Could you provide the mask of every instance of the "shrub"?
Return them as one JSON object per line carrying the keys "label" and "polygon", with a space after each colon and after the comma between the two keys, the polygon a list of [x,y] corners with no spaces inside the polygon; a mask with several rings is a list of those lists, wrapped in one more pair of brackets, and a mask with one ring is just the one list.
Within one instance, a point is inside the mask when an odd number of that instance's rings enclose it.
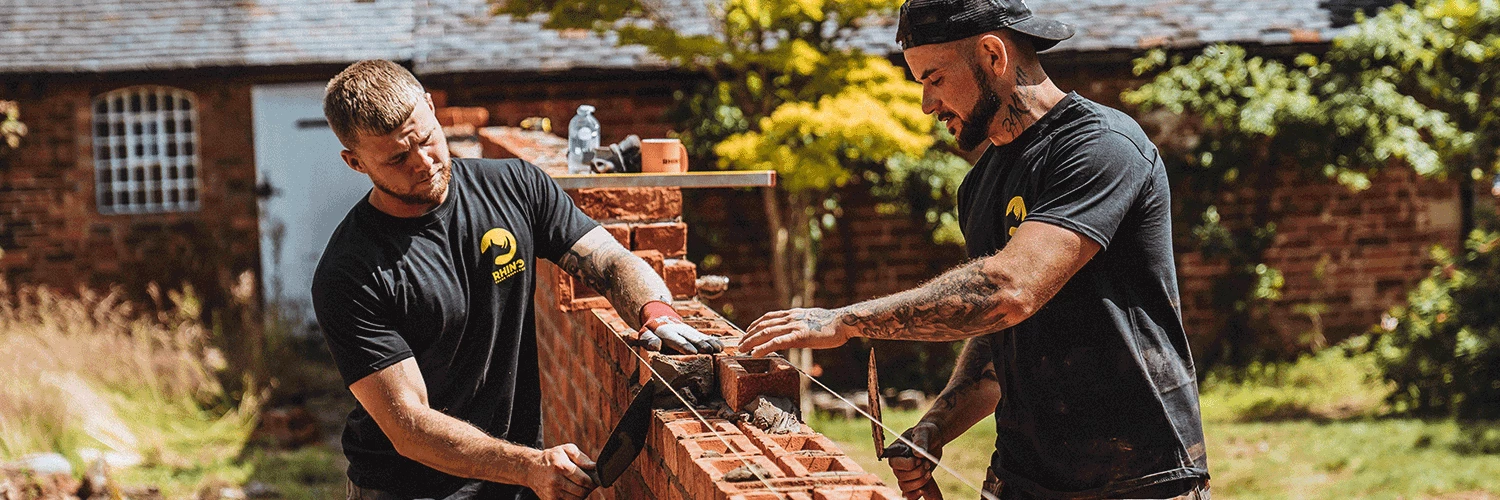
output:
{"label": "shrub", "polygon": [[1437,263],[1429,275],[1407,294],[1407,305],[1393,307],[1372,334],[1370,348],[1385,376],[1397,386],[1390,399],[1397,410],[1420,414],[1483,418],[1500,417],[1500,250],[1500,233],[1474,231],[1466,243],[1466,252],[1455,255],[1439,246],[1431,254]]}

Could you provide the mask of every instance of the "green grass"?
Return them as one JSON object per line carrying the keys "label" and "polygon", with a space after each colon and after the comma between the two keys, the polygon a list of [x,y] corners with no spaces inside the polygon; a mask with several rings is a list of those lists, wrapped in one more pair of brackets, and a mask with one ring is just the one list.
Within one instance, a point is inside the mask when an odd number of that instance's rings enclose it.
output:
{"label": "green grass", "polygon": [[[1203,385],[1202,405],[1214,498],[1243,499],[1449,498],[1472,499],[1500,497],[1500,421],[1470,422],[1388,417],[1382,401],[1390,388],[1378,380],[1367,356],[1346,356],[1338,348],[1291,363],[1258,366],[1234,373],[1225,371],[1212,374]],[[895,485],[889,466],[875,459],[867,421],[814,417],[808,424],[833,439],[864,468]],[[987,419],[944,448],[944,462],[976,486],[981,483],[994,445],[994,423]],[[886,411],[885,420],[890,427],[901,431],[916,423],[921,411]],[[935,475],[944,492],[954,497],[973,498],[969,489],[947,473],[939,471]]]}
{"label": "green grass", "polygon": [[[259,481],[287,498],[335,498],[343,495],[344,459],[332,450],[317,447],[294,451],[261,450],[250,441],[262,400],[259,390],[233,398],[217,380],[225,366],[224,353],[211,344],[211,332],[198,321],[199,307],[190,292],[168,292],[155,311],[122,300],[119,293],[81,292],[76,296],[33,287],[13,292],[0,283],[0,464],[34,453],[56,452],[71,460],[76,476],[89,468],[88,450],[104,450],[139,457],[140,465],[111,471],[113,481],[126,492],[154,489],[166,498],[194,498],[222,487],[241,487]],[[292,379],[297,384],[308,383],[308,378]]]}

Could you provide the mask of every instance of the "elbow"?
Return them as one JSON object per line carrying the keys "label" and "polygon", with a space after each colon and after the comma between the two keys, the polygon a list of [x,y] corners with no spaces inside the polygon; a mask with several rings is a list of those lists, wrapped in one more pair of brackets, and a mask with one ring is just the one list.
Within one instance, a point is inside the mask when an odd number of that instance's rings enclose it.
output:
{"label": "elbow", "polygon": [[1027,293],[1023,290],[1008,288],[1001,291],[997,296],[996,317],[1008,327],[1016,324],[1032,316],[1044,305],[1032,294]]}

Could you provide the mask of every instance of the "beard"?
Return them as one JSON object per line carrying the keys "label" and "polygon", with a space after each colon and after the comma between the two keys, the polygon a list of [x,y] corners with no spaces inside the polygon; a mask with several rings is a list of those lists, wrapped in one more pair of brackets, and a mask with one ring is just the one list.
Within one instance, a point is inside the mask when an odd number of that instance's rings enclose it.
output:
{"label": "beard", "polygon": [[451,161],[441,163],[439,170],[433,176],[430,183],[419,184],[405,191],[398,190],[393,186],[371,176],[371,180],[375,187],[384,193],[404,203],[412,205],[435,205],[440,203],[448,189],[451,178]]}
{"label": "beard", "polygon": [[1000,98],[993,88],[991,78],[976,64],[971,63],[970,67],[976,82],[978,82],[981,95],[968,114],[968,119],[960,119],[961,129],[955,139],[959,148],[965,151],[972,151],[988,138],[989,128],[1000,108],[1001,102]]}

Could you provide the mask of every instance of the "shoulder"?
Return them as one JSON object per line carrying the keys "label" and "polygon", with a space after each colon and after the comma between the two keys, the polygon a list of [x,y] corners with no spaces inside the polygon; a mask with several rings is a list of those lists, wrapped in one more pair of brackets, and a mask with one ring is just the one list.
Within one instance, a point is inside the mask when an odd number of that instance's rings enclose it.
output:
{"label": "shoulder", "polygon": [[477,179],[502,179],[511,180],[521,178],[530,178],[540,175],[546,175],[537,166],[520,159],[490,159],[456,158],[452,160],[455,175],[471,176]]}
{"label": "shoulder", "polygon": [[1115,162],[1152,164],[1157,160],[1158,152],[1138,123],[1124,112],[1081,97],[1076,97],[1077,101],[1067,126],[1061,127],[1054,139],[1058,150],[1109,160]]}
{"label": "shoulder", "polygon": [[352,212],[335,230],[314,271],[312,286],[315,298],[322,291],[351,286],[371,285],[378,277],[387,253],[381,249],[382,242],[370,234],[370,230],[359,222],[357,210]]}

